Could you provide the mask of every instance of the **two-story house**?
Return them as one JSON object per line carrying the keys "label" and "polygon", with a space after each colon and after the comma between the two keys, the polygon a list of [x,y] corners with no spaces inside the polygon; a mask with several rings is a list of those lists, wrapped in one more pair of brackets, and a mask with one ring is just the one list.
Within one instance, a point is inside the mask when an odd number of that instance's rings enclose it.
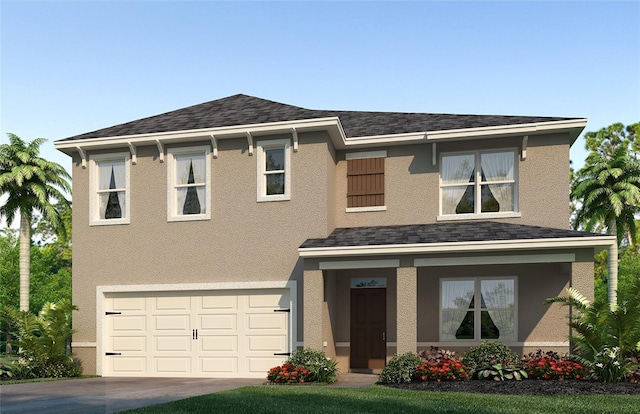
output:
{"label": "two-story house", "polygon": [[569,230],[569,149],[587,123],[585,118],[568,118],[310,110],[241,94],[59,140],[54,146],[73,157],[73,303],[80,307],[74,318],[73,350],[81,358],[86,373],[107,376],[157,376],[264,377],[268,369],[281,363],[292,350],[301,347],[321,349],[338,361],[340,370],[378,370],[392,355],[434,346],[463,350],[488,338],[506,343],[520,353],[542,348],[568,351],[567,309],[542,303],[571,285],[590,298],[593,294],[593,253],[616,242],[612,237]]}

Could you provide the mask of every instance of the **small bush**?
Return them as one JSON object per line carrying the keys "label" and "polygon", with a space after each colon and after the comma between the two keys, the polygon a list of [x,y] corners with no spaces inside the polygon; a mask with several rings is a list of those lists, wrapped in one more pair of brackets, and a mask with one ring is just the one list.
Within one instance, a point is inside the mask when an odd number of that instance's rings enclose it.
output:
{"label": "small bush", "polygon": [[307,383],[313,381],[313,375],[310,370],[302,366],[294,366],[294,365],[285,363],[281,366],[273,367],[269,372],[267,378],[268,381],[279,384],[290,384]]}
{"label": "small bush", "polygon": [[379,381],[383,383],[392,384],[407,383],[411,382],[415,374],[416,369],[424,362],[421,358],[410,352],[403,354],[394,356],[387,364],[379,376]]}
{"label": "small bush", "polygon": [[492,380],[497,381],[514,380],[519,381],[524,378],[528,378],[527,372],[519,367],[513,366],[506,367],[501,364],[496,364],[486,367],[482,367],[477,370],[476,378],[480,380]]}
{"label": "small bush", "polygon": [[429,350],[424,350],[419,353],[419,356],[428,362],[434,362],[436,363],[442,360],[446,359],[451,360],[458,361],[461,359],[455,355],[455,351],[449,350],[431,346]]}
{"label": "small bush", "polygon": [[505,367],[517,366],[519,362],[519,358],[507,345],[493,341],[484,341],[482,344],[471,348],[464,354],[462,361],[464,364],[472,370],[476,371],[483,367],[486,368],[498,364],[500,364]]}
{"label": "small bush", "polygon": [[304,367],[310,370],[313,375],[314,380],[321,383],[332,383],[337,381],[337,377],[338,371],[337,366],[337,362],[328,357],[323,351],[308,349],[298,349],[292,353],[286,362],[287,364]]}
{"label": "small bush", "polygon": [[531,353],[521,359],[524,365],[524,369],[527,373],[529,378],[536,379],[563,380],[574,379],[584,379],[588,374],[588,369],[579,363],[566,358],[560,357],[556,352],[550,351],[543,353],[541,349],[535,353]]}
{"label": "small bush", "polygon": [[428,361],[422,364],[416,369],[414,378],[419,381],[435,381],[439,382],[444,381],[449,381],[464,380],[468,379],[467,368],[465,365],[452,359],[443,358],[436,362]]}

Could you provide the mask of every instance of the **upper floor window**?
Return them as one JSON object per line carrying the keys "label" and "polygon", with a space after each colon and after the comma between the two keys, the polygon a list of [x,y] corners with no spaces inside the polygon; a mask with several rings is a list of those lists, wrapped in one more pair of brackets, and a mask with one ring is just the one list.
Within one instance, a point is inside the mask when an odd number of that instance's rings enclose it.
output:
{"label": "upper floor window", "polygon": [[290,200],[291,196],[290,179],[291,172],[290,161],[290,140],[284,139],[277,140],[261,141],[257,142],[257,202]]}
{"label": "upper floor window", "polygon": [[346,155],[347,163],[347,212],[367,211],[384,210],[385,202],[385,163],[386,151],[370,151],[372,152],[354,153],[349,153]]}
{"label": "upper floor window", "polygon": [[130,156],[128,152],[124,153],[98,154],[90,156],[90,225],[128,224],[130,220],[130,197],[129,162]]}
{"label": "upper floor window", "polygon": [[486,340],[515,341],[517,316],[516,307],[516,278],[482,278],[460,279],[441,279],[440,341],[471,340],[475,341]]}
{"label": "upper floor window", "polygon": [[463,215],[477,215],[485,217],[489,215],[500,217],[517,211],[517,166],[515,150],[444,154],[441,158],[440,184],[441,190],[441,200],[440,207],[442,216]]}
{"label": "upper floor window", "polygon": [[168,221],[210,219],[211,210],[210,203],[210,186],[211,182],[209,148],[208,146],[200,146],[196,147],[174,148],[168,149]]}

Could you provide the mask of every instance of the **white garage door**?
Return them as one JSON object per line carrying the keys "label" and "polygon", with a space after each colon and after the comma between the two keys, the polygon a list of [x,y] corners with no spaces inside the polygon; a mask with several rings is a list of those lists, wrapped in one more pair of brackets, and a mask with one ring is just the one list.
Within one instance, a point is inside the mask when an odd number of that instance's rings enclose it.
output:
{"label": "white garage door", "polygon": [[103,376],[220,377],[266,377],[267,371],[285,360],[290,349],[290,302],[288,289],[257,289],[253,290],[191,292],[107,293],[104,313]]}

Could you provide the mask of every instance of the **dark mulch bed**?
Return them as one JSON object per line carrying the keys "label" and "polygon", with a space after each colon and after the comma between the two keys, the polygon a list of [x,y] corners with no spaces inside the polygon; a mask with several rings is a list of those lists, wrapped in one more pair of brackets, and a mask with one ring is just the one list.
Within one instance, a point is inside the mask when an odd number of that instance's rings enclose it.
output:
{"label": "dark mulch bed", "polygon": [[387,384],[388,387],[419,391],[425,391],[477,393],[515,395],[613,395],[640,395],[640,384],[626,382],[618,383],[606,383],[583,380],[557,381],[541,380],[506,381],[502,382],[492,381],[470,380],[466,381],[453,381],[439,382],[431,381],[406,384]]}

